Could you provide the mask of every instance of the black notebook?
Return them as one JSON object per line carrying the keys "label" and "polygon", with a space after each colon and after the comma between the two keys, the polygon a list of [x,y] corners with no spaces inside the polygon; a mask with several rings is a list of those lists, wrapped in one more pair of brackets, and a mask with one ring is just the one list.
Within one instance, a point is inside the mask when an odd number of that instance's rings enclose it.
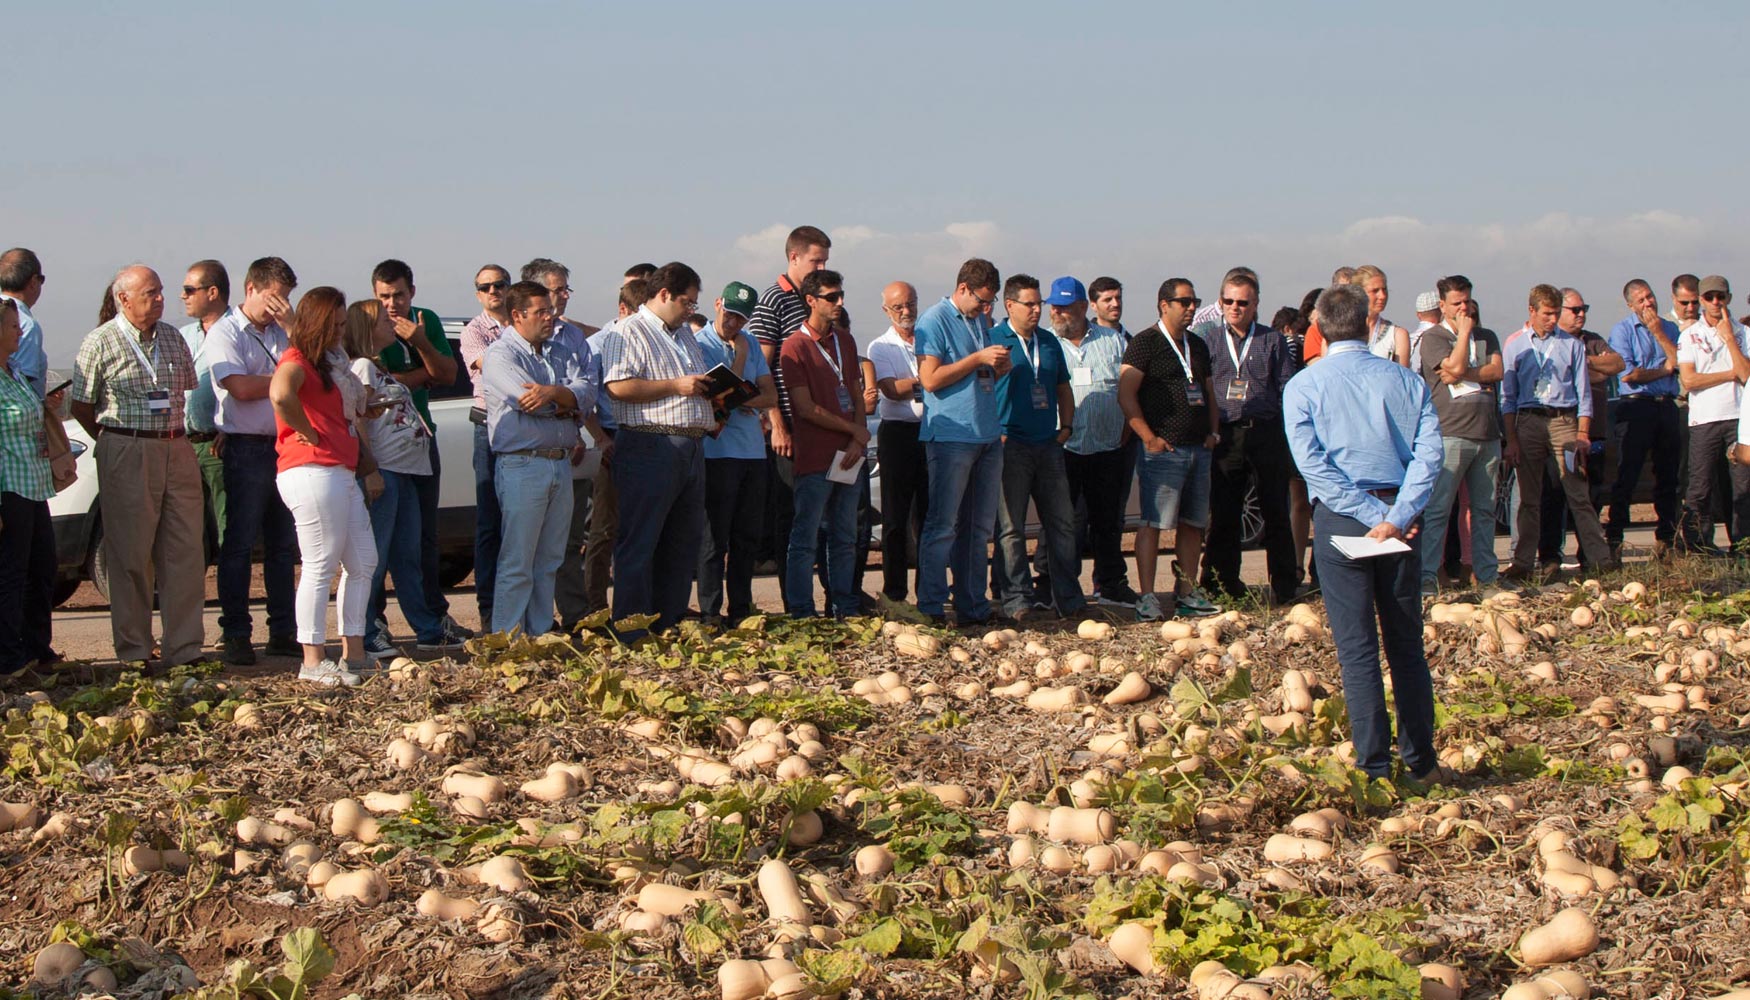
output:
{"label": "black notebook", "polygon": [[709,395],[715,408],[721,416],[725,416],[760,393],[755,384],[737,375],[725,365],[720,364],[704,374],[711,387]]}

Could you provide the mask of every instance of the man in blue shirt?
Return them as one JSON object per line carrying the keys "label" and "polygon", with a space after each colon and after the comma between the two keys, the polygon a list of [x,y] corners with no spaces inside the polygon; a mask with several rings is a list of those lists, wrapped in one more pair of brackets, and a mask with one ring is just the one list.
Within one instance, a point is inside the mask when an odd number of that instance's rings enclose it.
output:
{"label": "man in blue shirt", "polygon": [[489,439],[494,455],[494,482],[501,509],[501,537],[491,627],[494,632],[518,629],[533,637],[550,631],[554,622],[556,574],[564,558],[573,501],[570,455],[579,441],[580,415],[593,406],[598,390],[585,359],[554,337],[556,315],[548,289],[538,282],[522,281],[510,286],[506,299],[513,327],[487,348],[482,365]]}
{"label": "man in blue shirt", "polygon": [[953,293],[924,312],[915,325],[914,340],[925,397],[920,440],[925,442],[929,482],[928,512],[919,541],[918,608],[936,624],[945,624],[944,610],[949,594],[948,572],[953,569],[953,594],[958,625],[984,624],[992,617],[986,586],[990,535],[998,514],[1003,458],[995,383],[1013,367],[1008,348],[992,344],[987,310],[996,297],[1001,278],[994,264],[975,257],[961,265]]}
{"label": "man in blue shirt", "polygon": [[[1442,467],[1442,442],[1437,418],[1427,387],[1415,372],[1367,352],[1368,297],[1358,286],[1344,285],[1326,289],[1315,305],[1327,347],[1322,361],[1293,376],[1284,394],[1283,407],[1292,455],[1316,503],[1314,553],[1339,662],[1358,767],[1373,777],[1390,776],[1391,724],[1386,707],[1378,657],[1382,636],[1392,672],[1400,754],[1406,771],[1420,781],[1448,780],[1434,748],[1434,704],[1431,678],[1423,648],[1418,521]],[[1336,539],[1360,536],[1376,542],[1403,541],[1408,550],[1384,555],[1349,556],[1336,546]]]}
{"label": "man in blue shirt", "polygon": [[704,439],[707,534],[697,575],[698,606],[705,623],[716,624],[723,609],[727,563],[728,622],[733,624],[754,613],[750,585],[761,533],[766,497],[766,449],[759,412],[777,405],[776,386],[761,348],[741,331],[758,303],[757,292],[746,283],[730,282],[715,303],[715,322],[695,333],[708,370],[722,365],[759,389],[759,394],[728,413],[717,433]]}
{"label": "man in blue shirt", "polygon": [[21,329],[21,335],[12,359],[12,367],[30,386],[40,399],[49,387],[45,383],[47,364],[43,331],[30,311],[39,299],[46,279],[38,256],[28,248],[13,248],[0,255],[0,297],[14,300],[18,307]]}
{"label": "man in blue shirt", "polygon": [[[996,395],[1003,432],[1002,501],[998,509],[998,552],[993,584],[1006,618],[1024,621],[1036,606],[1054,606],[1061,617],[1079,613],[1087,605],[1080,586],[1080,560],[1075,541],[1074,516],[1064,463],[1063,444],[1074,430],[1074,398],[1062,351],[1055,336],[1039,327],[1043,306],[1038,279],[1018,273],[1004,283],[1005,321],[991,332],[991,344],[1008,348],[1013,367],[998,380]],[[1041,522],[1040,546],[1047,550],[1051,594],[1035,596],[1025,534],[1029,500],[1035,505]]]}
{"label": "man in blue shirt", "polygon": [[215,548],[223,537],[227,515],[223,461],[215,451],[217,402],[210,372],[211,362],[205,352],[207,333],[218,320],[229,312],[229,275],[220,261],[208,259],[190,265],[181,288],[180,296],[186,313],[193,321],[179,330],[194,359],[197,388],[185,396],[185,423],[188,439],[193,446],[206,491],[206,501],[212,516],[209,526],[210,542]]}
{"label": "man in blue shirt", "polygon": [[[1503,457],[1521,483],[1540,484],[1550,463],[1554,462],[1581,542],[1583,558],[1589,571],[1603,570],[1613,560],[1587,489],[1584,469],[1590,447],[1593,406],[1585,350],[1580,342],[1558,327],[1562,296],[1554,286],[1540,284],[1531,289],[1527,325],[1509,338],[1503,352],[1502,410],[1506,441]],[[1504,581],[1530,580],[1535,574],[1542,516],[1541,491],[1529,488],[1522,493],[1512,565],[1499,576]]]}
{"label": "man in blue shirt", "polygon": [[1637,277],[1626,284],[1622,294],[1632,313],[1612,327],[1608,345],[1622,358],[1626,366],[1619,378],[1618,421],[1622,428],[1618,475],[1612,495],[1606,537],[1614,553],[1619,551],[1628,522],[1631,498],[1649,452],[1654,464],[1655,554],[1663,554],[1676,534],[1678,465],[1682,447],[1680,414],[1676,405],[1679,331],[1676,324],[1659,316],[1656,296],[1648,282]]}

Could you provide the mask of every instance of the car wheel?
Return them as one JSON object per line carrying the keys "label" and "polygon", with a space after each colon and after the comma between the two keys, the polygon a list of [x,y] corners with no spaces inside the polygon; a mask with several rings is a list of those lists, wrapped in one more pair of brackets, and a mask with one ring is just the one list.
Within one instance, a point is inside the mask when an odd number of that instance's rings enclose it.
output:
{"label": "car wheel", "polygon": [[448,589],[458,587],[473,571],[473,561],[471,555],[457,555],[455,556],[440,556],[438,579],[441,587]]}
{"label": "car wheel", "polygon": [[59,607],[69,600],[77,590],[81,582],[77,579],[59,579],[55,582],[52,598],[54,606]]}
{"label": "car wheel", "polygon": [[1254,548],[1262,544],[1264,529],[1264,521],[1259,500],[1257,495],[1255,482],[1248,480],[1245,494],[1243,498],[1240,519],[1242,535],[1241,544],[1244,549]]}
{"label": "car wheel", "polygon": [[1512,514],[1510,504],[1515,477],[1515,469],[1503,464],[1497,483],[1495,503],[1496,536],[1512,535]]}
{"label": "car wheel", "polygon": [[104,554],[103,531],[101,520],[93,531],[86,564],[86,575],[105,602],[109,602],[107,560]]}

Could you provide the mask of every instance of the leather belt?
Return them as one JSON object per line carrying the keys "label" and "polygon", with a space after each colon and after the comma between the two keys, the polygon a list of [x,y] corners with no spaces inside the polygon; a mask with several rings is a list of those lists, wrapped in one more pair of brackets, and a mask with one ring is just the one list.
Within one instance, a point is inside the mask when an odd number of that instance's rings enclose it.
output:
{"label": "leather belt", "polygon": [[159,430],[145,430],[107,425],[102,425],[102,434],[118,434],[124,436],[149,439],[168,440],[187,437],[185,429]]}
{"label": "leather belt", "polygon": [[1577,407],[1558,407],[1522,406],[1518,408],[1518,412],[1548,418],[1563,416],[1570,417],[1577,415]]}
{"label": "leather belt", "polygon": [[1652,401],[1656,402],[1663,401],[1669,402],[1675,400],[1674,395],[1664,394],[1659,395],[1639,394],[1625,395],[1621,397],[1624,402],[1647,401]]}
{"label": "leather belt", "polygon": [[566,448],[548,448],[538,449],[521,449],[499,452],[499,454],[531,457],[554,460],[566,459],[571,451]]}
{"label": "leather belt", "polygon": [[701,439],[706,433],[704,429],[664,425],[645,425],[632,427],[623,427],[622,430],[665,436],[676,436],[694,439]]}
{"label": "leather belt", "polygon": [[1395,502],[1400,491],[1396,488],[1385,489],[1367,490],[1366,492],[1378,499],[1390,503]]}
{"label": "leather belt", "polygon": [[191,443],[208,443],[217,439],[217,432],[189,432],[185,435]]}

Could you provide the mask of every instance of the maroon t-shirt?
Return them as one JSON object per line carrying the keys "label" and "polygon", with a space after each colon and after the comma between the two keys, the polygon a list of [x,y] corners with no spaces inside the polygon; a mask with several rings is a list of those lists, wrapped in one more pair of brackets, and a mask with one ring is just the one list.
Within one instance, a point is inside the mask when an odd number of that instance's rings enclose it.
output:
{"label": "maroon t-shirt", "polygon": [[[779,356],[785,385],[793,387],[805,385],[814,404],[854,422],[854,402],[860,392],[860,372],[855,344],[835,331],[819,342],[805,324],[784,340]],[[796,476],[823,473],[828,469],[836,452],[849,448],[851,438],[848,433],[832,431],[797,415],[793,425],[793,467]]]}

